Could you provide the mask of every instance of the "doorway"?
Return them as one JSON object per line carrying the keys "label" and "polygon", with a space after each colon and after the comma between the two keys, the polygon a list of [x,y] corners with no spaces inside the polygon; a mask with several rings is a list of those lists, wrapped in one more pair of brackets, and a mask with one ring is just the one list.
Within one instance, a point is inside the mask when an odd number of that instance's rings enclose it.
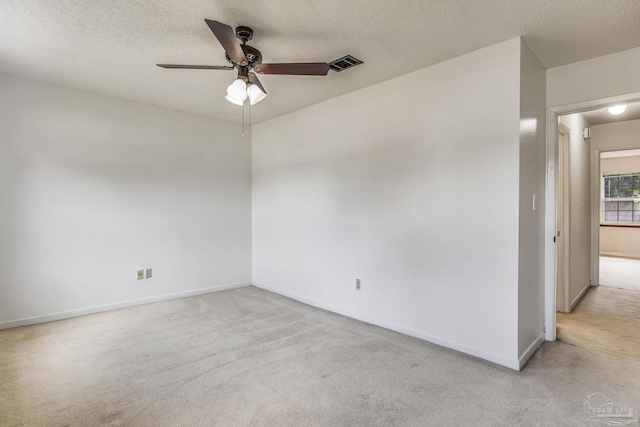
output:
{"label": "doorway", "polygon": [[[583,208],[582,195],[574,193],[576,173],[570,169],[577,163],[566,155],[566,131],[560,122],[558,129],[557,225],[560,236],[565,235],[564,241],[558,239],[556,279],[557,339],[571,344],[640,359],[640,269],[633,268],[637,264],[640,268],[640,150],[634,152],[617,150],[622,147],[640,148],[640,102],[629,110],[638,110],[622,119],[614,120],[606,116],[606,108],[599,111],[575,113],[585,121],[584,139],[591,158],[581,162],[589,169],[589,175],[584,179],[590,186],[590,212],[575,212],[577,207]],[[577,294],[583,284],[579,278],[581,269],[589,273],[589,284]],[[576,226],[581,216],[589,218],[589,226],[586,230]],[[575,264],[581,257],[589,257],[591,265]],[[621,286],[614,278],[631,280],[630,286]],[[575,242],[590,240],[591,247],[587,249]],[[577,257],[575,251],[583,251]]]}
{"label": "doorway", "polygon": [[[635,290],[640,290],[640,149],[606,151],[600,152],[599,180],[600,178],[599,252],[600,268],[599,285]],[[620,130],[627,133],[632,133],[640,128],[629,124]],[[633,135],[626,135],[625,140],[633,141]]]}
{"label": "doorway", "polygon": [[[558,186],[558,140],[559,130],[558,121],[559,117],[573,113],[594,111],[615,103],[640,103],[640,92],[631,94],[575,103],[557,107],[551,107],[547,109],[547,138],[545,232],[545,243],[544,247],[545,259],[545,267],[544,280],[545,284],[544,321],[545,340],[556,341],[557,299],[557,248],[558,214],[557,210]],[[598,285],[599,271],[599,237],[598,222],[591,221],[591,254],[588,258],[591,266],[591,276],[594,285]],[[592,219],[596,218],[599,211],[597,197],[592,197],[590,205]],[[591,149],[591,170],[594,170],[599,161],[599,149]],[[598,188],[598,174],[594,173],[591,177],[591,190]],[[619,149],[631,148],[627,140],[626,145],[621,142]]]}

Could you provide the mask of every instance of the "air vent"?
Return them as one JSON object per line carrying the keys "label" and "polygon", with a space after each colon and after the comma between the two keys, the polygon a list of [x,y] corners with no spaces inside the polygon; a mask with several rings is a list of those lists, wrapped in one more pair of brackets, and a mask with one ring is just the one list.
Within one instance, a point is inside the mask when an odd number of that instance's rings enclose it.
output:
{"label": "air vent", "polygon": [[363,63],[363,62],[354,57],[350,55],[348,55],[333,61],[328,64],[330,69],[337,72],[341,72],[342,71]]}

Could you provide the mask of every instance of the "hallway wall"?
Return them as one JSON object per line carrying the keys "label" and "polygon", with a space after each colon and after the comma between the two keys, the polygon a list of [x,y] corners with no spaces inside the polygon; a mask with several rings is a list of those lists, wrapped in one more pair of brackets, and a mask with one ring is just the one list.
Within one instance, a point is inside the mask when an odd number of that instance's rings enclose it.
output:
{"label": "hallway wall", "polygon": [[583,128],[589,127],[589,123],[582,114],[578,113],[559,117],[559,121],[570,130],[569,146],[569,185],[570,229],[568,235],[568,242],[570,250],[570,259],[564,264],[570,267],[569,300],[571,307],[575,305],[581,296],[592,283],[591,272],[592,268],[591,255],[592,248],[591,237],[591,222],[592,218],[591,209],[591,151],[589,141],[583,138]]}

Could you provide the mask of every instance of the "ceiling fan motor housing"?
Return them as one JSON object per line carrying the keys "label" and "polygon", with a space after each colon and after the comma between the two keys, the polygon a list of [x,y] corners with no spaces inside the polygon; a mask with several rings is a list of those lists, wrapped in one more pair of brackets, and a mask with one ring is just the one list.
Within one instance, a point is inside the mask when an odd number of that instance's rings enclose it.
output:
{"label": "ceiling fan motor housing", "polygon": [[[251,68],[255,65],[262,63],[262,55],[260,51],[252,46],[245,44],[253,38],[253,31],[250,27],[242,26],[238,26],[235,31],[236,37],[243,43],[239,46],[241,47],[246,58],[248,63],[247,65]],[[244,65],[239,64],[233,60],[225,53],[227,61],[237,67]]]}
{"label": "ceiling fan motor housing", "polygon": [[[262,63],[262,55],[260,51],[249,45],[243,44],[241,47],[244,53],[248,63],[247,65],[250,67]],[[235,66],[241,66],[241,65],[232,60],[226,52],[225,56],[228,62]]]}

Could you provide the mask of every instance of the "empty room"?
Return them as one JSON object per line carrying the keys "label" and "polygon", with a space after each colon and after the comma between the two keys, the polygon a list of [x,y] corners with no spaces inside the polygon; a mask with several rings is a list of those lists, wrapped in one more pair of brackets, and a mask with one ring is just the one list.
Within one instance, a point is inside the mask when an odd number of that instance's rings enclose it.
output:
{"label": "empty room", "polygon": [[[2,0],[0,10],[0,426],[533,426],[638,425],[640,361],[636,353],[612,352],[607,335],[595,346],[576,345],[560,339],[562,289],[578,289],[583,295],[599,285],[600,203],[593,171],[607,138],[594,126],[568,126],[562,117],[640,101],[640,4],[636,1],[464,1],[250,2],[189,0],[185,2]],[[586,182],[564,182],[565,158],[583,161]],[[563,196],[571,197],[572,214],[590,215],[583,231],[578,220],[564,223]],[[579,141],[580,149],[563,157],[563,131]]]}

